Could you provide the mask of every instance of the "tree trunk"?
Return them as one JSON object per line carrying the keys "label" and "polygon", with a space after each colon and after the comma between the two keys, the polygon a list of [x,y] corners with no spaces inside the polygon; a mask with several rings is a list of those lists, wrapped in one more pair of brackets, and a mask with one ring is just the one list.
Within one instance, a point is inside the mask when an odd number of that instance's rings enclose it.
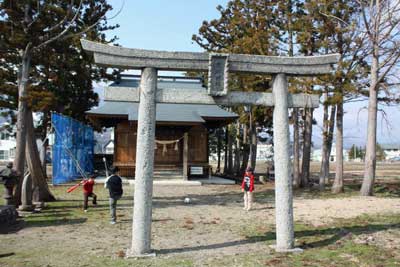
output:
{"label": "tree trunk", "polygon": [[373,196],[373,187],[375,179],[376,159],[376,139],[377,117],[377,106],[378,84],[377,85],[378,77],[378,69],[379,63],[377,53],[375,51],[374,56],[372,60],[371,71],[371,84],[369,90],[368,118],[367,138],[365,159],[365,163],[364,176],[362,185],[360,193],[363,196]]}
{"label": "tree trunk", "polygon": [[231,125],[229,125],[228,128],[228,160],[227,165],[228,163],[227,172],[227,173],[232,174],[233,166],[233,143],[231,131]]}
{"label": "tree trunk", "polygon": [[240,173],[240,167],[241,147],[240,130],[240,123],[241,122],[237,121],[236,126],[236,145],[235,154],[234,167],[234,171],[235,175],[239,175]]}
{"label": "tree trunk", "polygon": [[32,211],[34,210],[34,206],[32,204],[32,181],[31,174],[28,173],[28,174],[24,176],[22,185],[21,196],[21,204],[18,209],[22,211]]}
{"label": "tree trunk", "polygon": [[43,139],[42,142],[40,149],[39,147],[39,152],[40,160],[42,168],[43,174],[46,178],[47,176],[47,169],[46,156],[47,144],[48,144],[46,139]]}
{"label": "tree trunk", "polygon": [[303,136],[304,139],[303,146],[302,171],[301,184],[302,187],[308,185],[310,177],[310,167],[311,147],[312,129],[313,113],[313,109],[311,108],[306,108],[305,111],[304,133]]}
{"label": "tree trunk", "polygon": [[322,192],[325,189],[325,185],[327,176],[329,176],[329,160],[327,157],[328,145],[329,123],[329,106],[327,100],[328,102],[328,89],[329,88],[325,87],[324,97],[324,101],[323,126],[323,131],[322,135],[323,139],[322,146],[322,150],[321,157],[322,155],[319,182],[319,188]]}
{"label": "tree trunk", "polygon": [[240,175],[243,175],[248,165],[250,149],[249,150],[248,137],[248,129],[247,124],[244,124],[243,131],[243,147],[242,158],[242,162],[240,170]]}
{"label": "tree trunk", "polygon": [[31,175],[34,189],[33,196],[34,202],[45,202],[54,201],[55,197],[51,193],[48,187],[46,176],[45,176],[41,167],[41,163],[37,146],[36,141],[34,128],[33,121],[32,112],[28,110],[26,129],[27,127],[26,150],[26,159],[29,171]]}
{"label": "tree trunk", "polygon": [[[323,190],[325,186],[329,181],[329,173],[330,159],[332,144],[334,127],[335,123],[336,109],[336,105],[332,105],[330,115],[326,122],[326,126],[324,120],[324,122],[323,146],[321,166],[320,173],[320,179],[319,181],[320,185],[320,189]],[[325,120],[325,113],[325,109],[324,112],[324,119]]]}
{"label": "tree trunk", "polygon": [[343,179],[343,98],[342,95],[340,101],[337,105],[336,124],[336,171],[334,183],[332,187],[332,193],[339,193],[343,192],[344,188]]}
{"label": "tree trunk", "polygon": [[[336,105],[333,105],[331,109],[331,111],[329,123],[328,142],[327,159],[328,157],[328,172],[329,170],[329,160],[331,155],[333,140],[335,126],[336,110]],[[329,172],[328,174],[328,178],[329,178]],[[330,179],[326,179],[328,180]]]}
{"label": "tree trunk", "polygon": [[293,118],[293,184],[294,188],[299,188],[301,183],[300,178],[300,161],[299,163],[300,155],[299,132],[299,131],[298,108],[293,108],[292,116]]}
{"label": "tree trunk", "polygon": [[228,131],[228,127],[225,127],[225,140],[224,144],[225,142],[224,153],[224,174],[226,174],[228,170],[228,135],[229,135]]}
{"label": "tree trunk", "polygon": [[[298,112],[298,108],[293,108],[292,112],[293,126],[293,164],[292,168],[293,182],[293,188],[299,188],[301,183],[300,178],[300,166],[299,161],[300,157],[299,142],[299,129]],[[287,17],[288,40],[288,56],[293,58],[294,52],[294,46],[293,42],[294,36],[292,25],[293,4],[291,0],[288,0],[287,7],[288,8],[287,13],[288,19]]]}
{"label": "tree trunk", "polygon": [[219,128],[217,131],[217,168],[216,173],[220,173],[221,171],[221,148],[222,144],[221,135],[221,131]]}
{"label": "tree trunk", "polygon": [[16,152],[14,162],[14,167],[20,177],[19,182],[14,193],[14,200],[17,207],[21,204],[21,194],[22,184],[24,179],[25,163],[26,135],[26,118],[28,111],[28,105],[26,100],[27,96],[27,84],[29,79],[29,75],[31,64],[31,57],[30,42],[26,48],[22,57],[22,63],[19,69],[18,78],[19,76],[18,85],[18,107],[17,122],[16,126],[17,130],[16,137]]}
{"label": "tree trunk", "polygon": [[252,127],[251,136],[251,152],[252,150],[251,157],[251,167],[252,167],[254,171],[256,167],[257,145],[257,132],[255,127]]}
{"label": "tree trunk", "polygon": [[42,145],[40,149],[39,148],[40,159],[42,166],[44,176],[47,178],[47,165],[46,158],[48,143],[49,143],[47,137],[48,132],[47,132],[49,121],[49,115],[44,114],[43,126],[43,130],[42,137],[41,137],[43,141],[42,140]]}

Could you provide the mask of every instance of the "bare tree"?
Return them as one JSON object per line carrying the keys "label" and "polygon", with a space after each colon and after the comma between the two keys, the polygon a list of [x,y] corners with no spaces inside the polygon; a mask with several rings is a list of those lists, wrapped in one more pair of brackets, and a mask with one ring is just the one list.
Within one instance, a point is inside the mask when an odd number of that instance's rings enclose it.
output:
{"label": "bare tree", "polygon": [[382,83],[387,82],[394,79],[393,75],[399,62],[400,54],[400,1],[382,0],[372,0],[368,1],[360,0],[358,2],[362,9],[362,19],[361,26],[366,36],[366,40],[368,44],[367,50],[365,54],[370,64],[368,116],[367,137],[364,174],[364,177],[360,193],[364,196],[369,196],[373,194],[373,187],[375,179],[376,161],[376,148],[377,138],[376,136],[377,124],[378,97]]}

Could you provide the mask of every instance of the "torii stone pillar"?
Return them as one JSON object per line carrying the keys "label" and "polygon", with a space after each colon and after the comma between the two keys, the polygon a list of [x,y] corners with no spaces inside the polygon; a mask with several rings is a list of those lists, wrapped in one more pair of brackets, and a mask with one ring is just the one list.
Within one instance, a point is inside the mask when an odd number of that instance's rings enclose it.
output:
{"label": "torii stone pillar", "polygon": [[289,150],[290,146],[289,133],[288,110],[288,86],[286,74],[279,74],[274,77],[272,88],[275,105],[273,113],[274,145],[275,182],[275,202],[276,224],[276,230],[277,234],[276,241],[276,250],[279,252],[288,252],[294,249],[293,211],[292,180],[290,174],[290,155]]}
{"label": "torii stone pillar", "polygon": [[140,84],[140,98],[138,116],[137,141],[135,175],[134,205],[132,235],[132,246],[128,252],[128,256],[136,256],[145,255],[151,253],[151,234],[152,212],[153,173],[154,159],[155,128],[156,126],[156,100],[157,78],[157,70],[153,68],[145,68],[142,72]]}

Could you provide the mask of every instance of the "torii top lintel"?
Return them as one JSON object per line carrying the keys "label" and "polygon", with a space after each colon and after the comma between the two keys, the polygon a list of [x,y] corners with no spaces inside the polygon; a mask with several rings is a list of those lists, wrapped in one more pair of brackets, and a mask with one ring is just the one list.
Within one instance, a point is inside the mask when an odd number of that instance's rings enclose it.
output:
{"label": "torii top lintel", "polygon": [[[152,67],[159,70],[182,71],[208,71],[210,53],[188,52],[171,52],[151,50],[135,49],[107,45],[82,39],[81,42],[84,50],[94,53],[95,63],[103,66],[114,67],[118,67],[128,69],[141,69],[147,67]],[[332,70],[332,65],[338,62],[339,58],[339,54],[334,54],[319,56],[295,57],[269,56],[238,54],[229,54],[229,72],[236,72],[258,73],[273,74],[283,73],[288,75],[305,76],[310,76],[330,73]]]}

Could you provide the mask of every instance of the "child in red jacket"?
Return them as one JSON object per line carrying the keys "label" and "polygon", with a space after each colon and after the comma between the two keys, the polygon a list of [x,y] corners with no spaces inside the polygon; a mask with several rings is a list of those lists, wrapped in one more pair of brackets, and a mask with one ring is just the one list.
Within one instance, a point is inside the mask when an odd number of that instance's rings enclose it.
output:
{"label": "child in red jacket", "polygon": [[95,183],[94,178],[98,175],[95,171],[95,173],[93,176],[86,180],[84,180],[81,182],[83,185],[84,204],[84,211],[87,212],[88,206],[88,198],[91,197],[93,198],[93,205],[97,205],[97,195],[93,193],[93,187]]}
{"label": "child in red jacket", "polygon": [[249,211],[251,208],[253,196],[252,196],[254,189],[254,175],[253,171],[251,167],[247,167],[246,172],[245,172],[242,184],[242,192],[244,192],[244,208],[242,209]]}

